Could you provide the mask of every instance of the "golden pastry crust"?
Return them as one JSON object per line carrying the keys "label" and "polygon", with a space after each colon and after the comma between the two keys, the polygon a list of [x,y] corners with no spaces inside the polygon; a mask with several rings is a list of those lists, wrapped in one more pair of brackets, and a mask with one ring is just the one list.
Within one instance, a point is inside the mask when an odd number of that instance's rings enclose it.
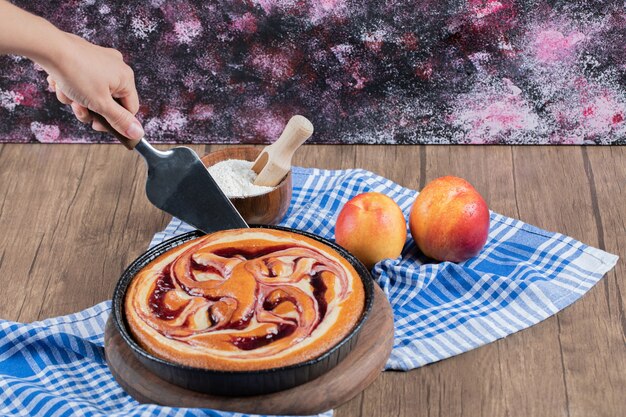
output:
{"label": "golden pastry crust", "polygon": [[299,234],[270,229],[238,229],[213,233],[187,242],[163,254],[148,264],[133,279],[125,297],[125,314],[132,335],[144,349],[156,356],[176,363],[207,369],[227,371],[260,370],[292,365],[318,357],[346,337],[355,326],[364,308],[364,288],[358,273],[342,256],[328,246]]}

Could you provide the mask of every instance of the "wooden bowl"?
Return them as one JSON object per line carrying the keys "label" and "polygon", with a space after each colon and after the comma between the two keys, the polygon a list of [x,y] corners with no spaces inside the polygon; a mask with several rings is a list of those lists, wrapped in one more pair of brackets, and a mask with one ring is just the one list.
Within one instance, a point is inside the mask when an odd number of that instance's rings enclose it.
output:
{"label": "wooden bowl", "polygon": [[[279,223],[285,215],[289,207],[292,193],[292,176],[290,170],[285,178],[270,192],[256,196],[236,198],[230,198],[231,201],[247,223],[252,224],[257,224],[274,225]],[[228,147],[205,155],[201,159],[205,166],[209,167],[221,161],[232,159],[254,161],[263,149],[247,146],[240,147]]]}

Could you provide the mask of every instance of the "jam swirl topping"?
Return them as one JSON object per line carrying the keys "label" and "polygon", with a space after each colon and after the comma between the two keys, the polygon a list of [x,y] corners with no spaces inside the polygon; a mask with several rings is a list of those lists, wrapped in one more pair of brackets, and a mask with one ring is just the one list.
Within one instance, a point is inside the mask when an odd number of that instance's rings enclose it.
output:
{"label": "jam swirl topping", "polygon": [[133,300],[133,306],[143,321],[162,335],[194,347],[219,350],[235,357],[243,352],[267,356],[278,354],[288,348],[304,341],[332,314],[334,310],[350,293],[347,271],[341,264],[313,246],[290,241],[286,243],[256,238],[225,242],[201,239],[181,252],[158,271],[154,271],[146,297]]}

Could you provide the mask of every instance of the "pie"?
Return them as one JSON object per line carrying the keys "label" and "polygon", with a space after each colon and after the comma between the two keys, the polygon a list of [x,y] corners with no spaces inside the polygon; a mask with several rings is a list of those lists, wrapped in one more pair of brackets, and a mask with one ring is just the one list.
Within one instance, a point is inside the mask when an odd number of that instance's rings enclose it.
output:
{"label": "pie", "polygon": [[130,285],[125,298],[125,316],[134,339],[148,352],[160,358],[180,364],[213,370],[236,371],[268,369],[300,363],[318,357],[344,339],[356,325],[364,309],[365,295],[361,278],[349,262],[329,246],[302,235],[281,230],[252,228],[221,231],[197,238],[169,250],[152,261],[137,273]]}

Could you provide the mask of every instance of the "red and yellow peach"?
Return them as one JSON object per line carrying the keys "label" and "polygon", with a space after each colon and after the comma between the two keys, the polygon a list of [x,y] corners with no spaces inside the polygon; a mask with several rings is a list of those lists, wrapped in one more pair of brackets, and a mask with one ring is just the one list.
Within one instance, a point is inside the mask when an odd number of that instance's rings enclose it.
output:
{"label": "red and yellow peach", "polygon": [[427,256],[440,261],[460,262],[476,256],[486,243],[489,227],[489,211],[487,205],[482,197],[469,182],[461,178],[450,176],[446,176],[433,180],[425,186],[416,199],[412,207],[409,218],[409,223],[411,234],[421,251]]}
{"label": "red and yellow peach", "polygon": [[389,197],[383,194],[375,192],[369,192],[358,195],[346,203],[339,214],[335,228],[336,242],[353,254],[369,268],[381,260],[388,258],[397,258],[400,254],[407,238],[406,221],[400,207]]}

